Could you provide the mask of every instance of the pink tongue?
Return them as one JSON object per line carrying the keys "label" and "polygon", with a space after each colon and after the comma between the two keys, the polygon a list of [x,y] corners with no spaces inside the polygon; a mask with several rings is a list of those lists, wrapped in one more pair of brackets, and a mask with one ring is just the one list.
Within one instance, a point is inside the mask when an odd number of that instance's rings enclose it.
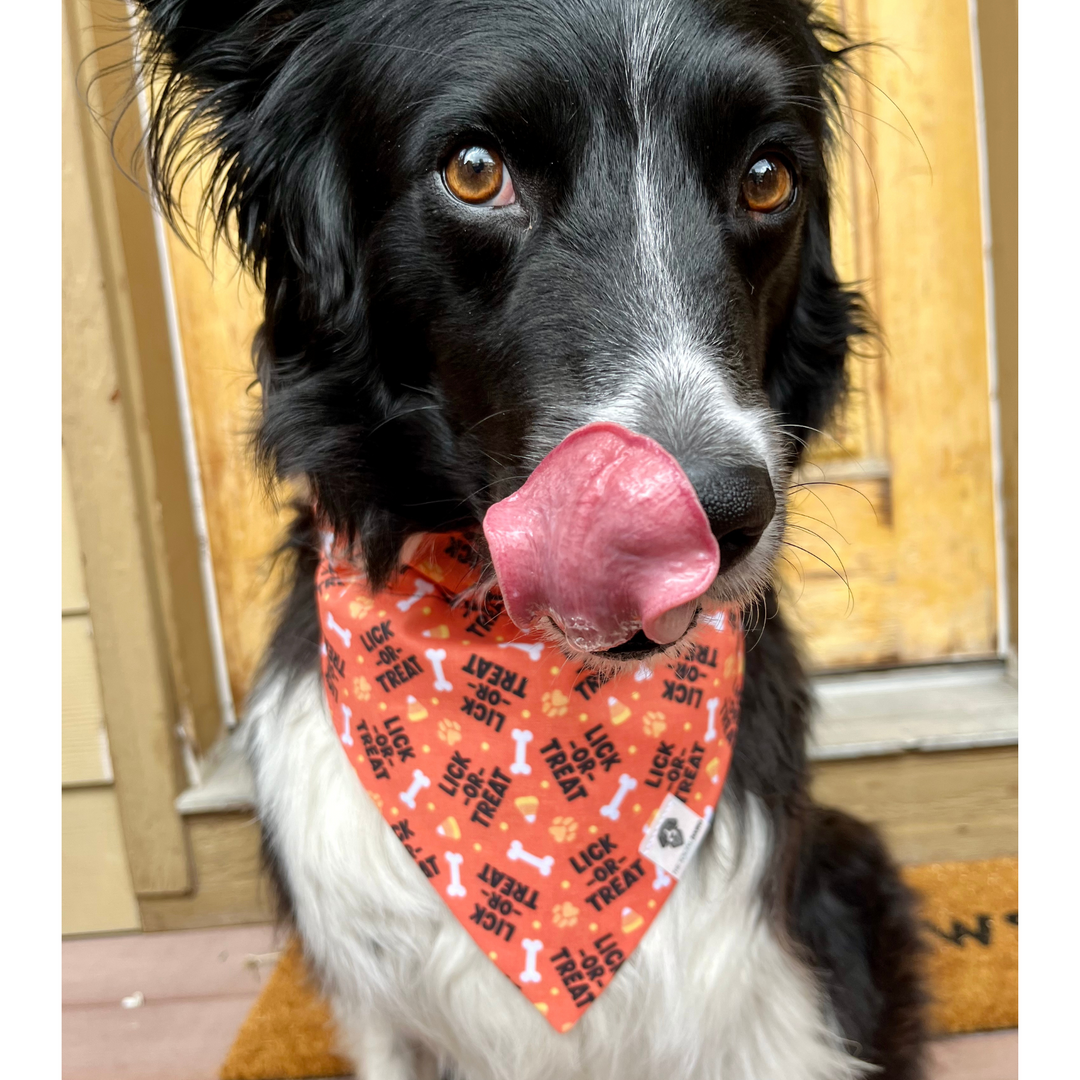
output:
{"label": "pink tongue", "polygon": [[719,568],[719,549],[693,488],[677,461],[655,441],[613,423],[595,423],[574,431],[549,453],[517,492],[489,508],[483,523],[507,611],[514,623],[525,630],[546,614],[558,624],[574,647],[589,651],[607,649],[628,641],[640,627],[653,642],[667,644],[680,638],[695,614],[697,598],[710,586]]}

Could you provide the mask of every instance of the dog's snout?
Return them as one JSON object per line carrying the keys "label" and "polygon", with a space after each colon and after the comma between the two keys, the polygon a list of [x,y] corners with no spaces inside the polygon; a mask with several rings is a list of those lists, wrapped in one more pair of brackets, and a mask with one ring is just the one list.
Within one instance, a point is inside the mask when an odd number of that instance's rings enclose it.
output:
{"label": "dog's snout", "polygon": [[760,465],[713,466],[707,471],[693,471],[689,475],[720,548],[722,572],[742,560],[754,547],[775,514],[776,500],[769,472]]}

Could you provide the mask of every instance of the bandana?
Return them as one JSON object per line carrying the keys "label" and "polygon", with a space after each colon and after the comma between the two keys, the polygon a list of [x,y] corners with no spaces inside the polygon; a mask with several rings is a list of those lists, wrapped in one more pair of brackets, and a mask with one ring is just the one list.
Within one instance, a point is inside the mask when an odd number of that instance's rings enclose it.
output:
{"label": "bandana", "polygon": [[477,595],[474,551],[461,534],[430,536],[384,592],[372,596],[358,567],[334,556],[329,535],[317,577],[325,691],[339,741],[366,792],[414,861],[476,943],[560,1033],[568,1031],[611,981],[669,897],[708,829],[729,767],[736,730],[744,661],[742,632],[729,611],[701,616],[689,655],[652,670],[643,664],[613,679],[573,665],[556,646],[512,624],[497,593]]}

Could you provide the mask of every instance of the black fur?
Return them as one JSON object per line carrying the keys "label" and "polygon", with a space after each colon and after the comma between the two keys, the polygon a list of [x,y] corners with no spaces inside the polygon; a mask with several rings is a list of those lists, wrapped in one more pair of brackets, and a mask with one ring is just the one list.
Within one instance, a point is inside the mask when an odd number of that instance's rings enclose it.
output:
{"label": "black fur", "polygon": [[321,556],[317,522],[311,506],[297,506],[286,539],[277,552],[277,558],[287,560],[286,574],[292,582],[279,609],[277,627],[262,663],[264,669],[285,671],[289,676],[299,676],[317,665],[321,640],[316,598],[315,577]]}
{"label": "black fur", "polygon": [[810,705],[809,689],[797,652],[778,612],[773,594],[768,594],[753,613],[755,629],[748,634],[745,678],[736,748],[726,785],[736,794],[754,794],[771,812],[777,843],[769,899],[780,923],[804,952],[828,990],[841,1030],[861,1059],[880,1067],[882,1080],[917,1080],[923,1075],[924,1015],[925,998],[920,964],[923,952],[912,896],[873,829],[839,811],[814,806],[809,797],[806,743]]}
{"label": "black fur", "polygon": [[[641,315],[649,300],[635,261],[632,178],[639,134],[627,66],[614,60],[629,0],[502,0],[142,0],[149,70],[165,78],[152,110],[148,160],[163,207],[175,217],[177,185],[202,156],[215,162],[206,207],[266,287],[265,323],[256,347],[263,404],[257,451],[270,475],[304,478],[322,515],[339,534],[356,540],[377,584],[394,571],[403,539],[415,530],[475,529],[488,506],[517,488],[545,451],[588,418],[590,385],[613,377],[642,344]],[[668,263],[739,405],[768,407],[787,433],[784,470],[795,465],[806,429],[823,427],[844,389],[844,356],[865,323],[860,299],[837,281],[830,250],[827,159],[836,74],[849,45],[801,0],[668,0],[668,54],[650,71],[646,96],[660,122],[660,167],[672,169],[664,226],[675,239]],[[770,593],[746,604],[750,631],[741,723],[729,784],[736,795],[754,794],[770,810],[778,841],[771,894],[777,919],[820,972],[845,1033],[889,1080],[920,1076],[921,1004],[910,899],[872,830],[809,804],[805,742],[810,691]],[[318,630],[314,611],[315,523],[310,507],[300,515],[290,545],[296,576],[267,663],[298,672],[317,664]],[[498,149],[512,172],[520,203],[494,213],[455,205],[437,179],[450,153],[470,139]],[[785,154],[797,178],[798,199],[773,218],[749,216],[737,201],[741,176],[763,147]],[[660,401],[642,423],[697,478],[717,464],[689,438],[680,443]]]}
{"label": "black fur", "polygon": [[924,1009],[926,1002],[920,962],[925,948],[919,941],[914,899],[874,830],[838,810],[811,807],[806,815],[790,915],[792,935],[803,945],[828,989],[843,1032],[856,1046],[857,1056],[883,1069],[879,1075],[890,1080],[916,1080],[923,1075]]}

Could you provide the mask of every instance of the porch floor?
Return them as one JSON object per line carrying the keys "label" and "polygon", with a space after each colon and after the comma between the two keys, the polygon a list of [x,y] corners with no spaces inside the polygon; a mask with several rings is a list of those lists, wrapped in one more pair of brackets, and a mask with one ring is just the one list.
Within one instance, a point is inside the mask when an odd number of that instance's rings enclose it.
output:
{"label": "porch floor", "polygon": [[[248,926],[207,930],[75,939],[63,943],[63,1080],[214,1080],[234,1037],[273,966],[282,943],[271,926]],[[934,1043],[929,1080],[1017,1080],[1017,1032],[1005,1031],[944,1038]]]}

